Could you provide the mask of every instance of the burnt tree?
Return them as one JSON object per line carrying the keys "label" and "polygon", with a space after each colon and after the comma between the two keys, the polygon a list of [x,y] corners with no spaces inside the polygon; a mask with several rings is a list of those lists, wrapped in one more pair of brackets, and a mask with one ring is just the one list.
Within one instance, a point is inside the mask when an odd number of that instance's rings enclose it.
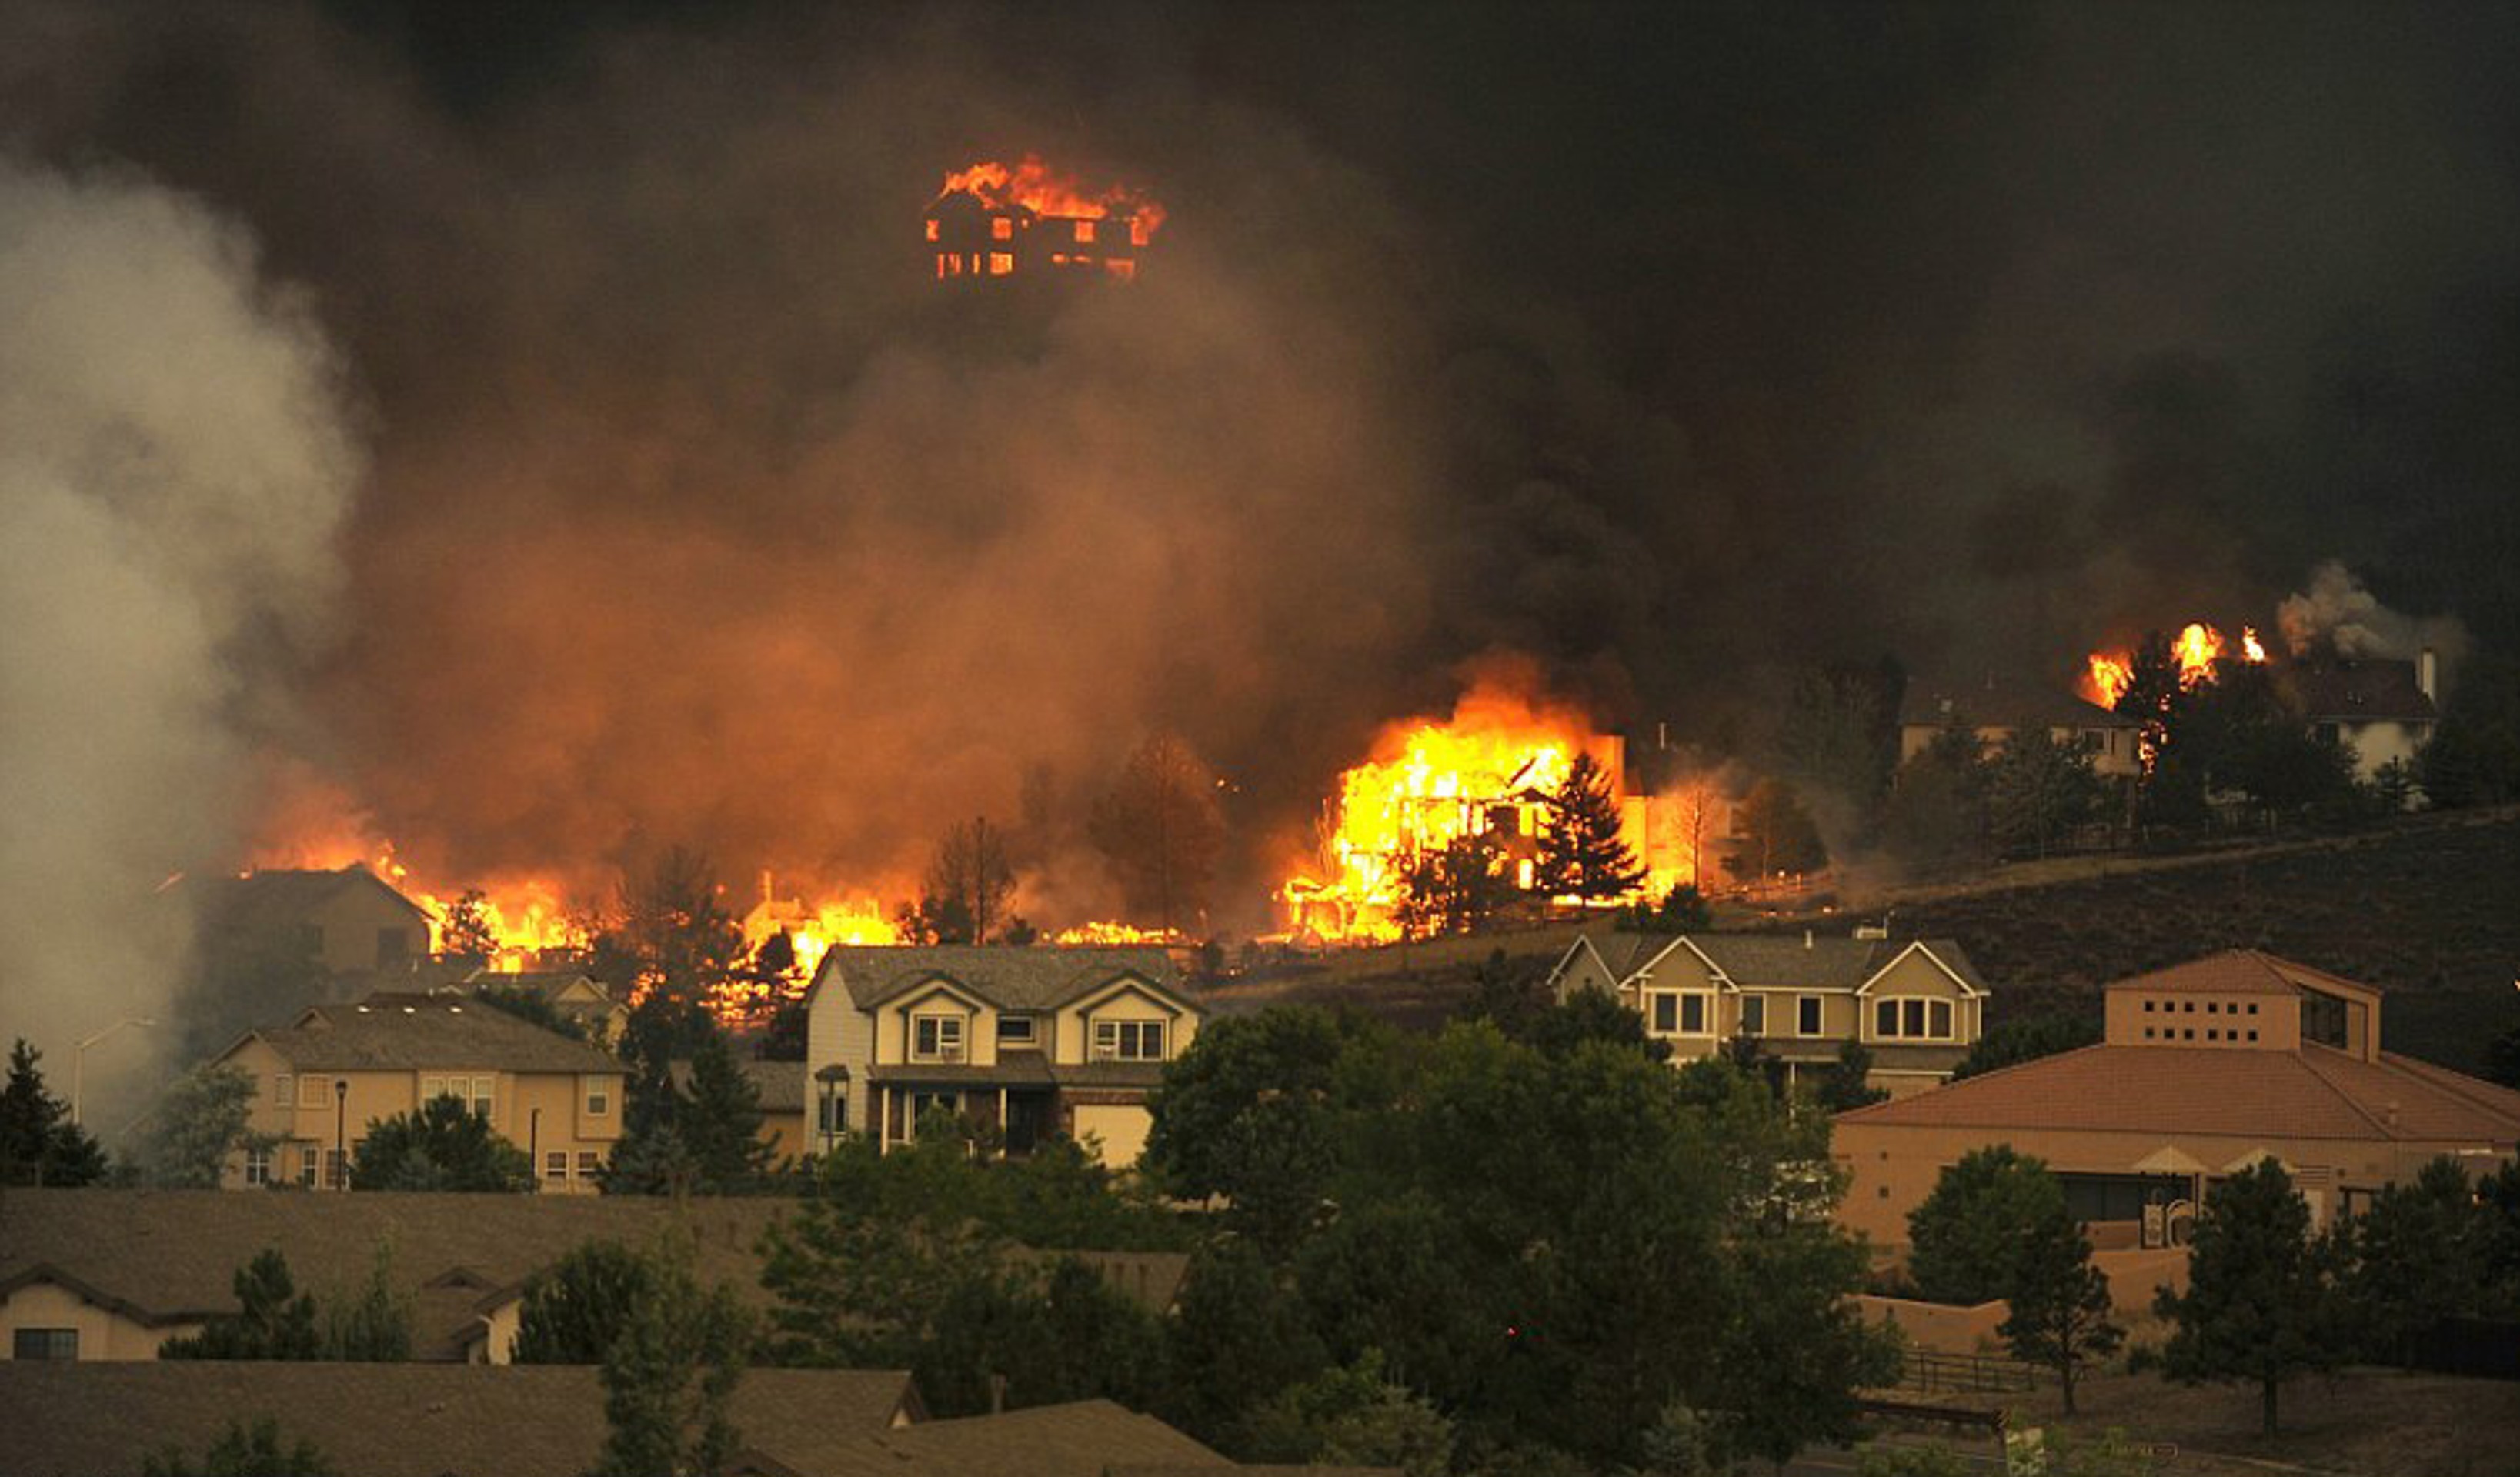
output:
{"label": "burnt tree", "polygon": [[1219,782],[1199,756],[1178,736],[1157,732],[1136,750],[1113,787],[1095,806],[1089,826],[1089,836],[1110,865],[1133,921],[1150,920],[1166,929],[1193,929],[1203,920],[1208,890],[1224,836],[1224,822],[1218,802]]}

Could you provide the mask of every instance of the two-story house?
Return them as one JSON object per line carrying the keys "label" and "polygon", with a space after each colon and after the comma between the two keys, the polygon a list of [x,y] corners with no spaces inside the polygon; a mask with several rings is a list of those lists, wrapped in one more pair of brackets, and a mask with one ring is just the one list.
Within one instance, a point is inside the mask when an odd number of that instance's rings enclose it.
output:
{"label": "two-story house", "polygon": [[2130,778],[2141,773],[2140,723],[2066,692],[2036,683],[2004,682],[1990,674],[1968,681],[1917,676],[1908,680],[1899,713],[1901,762],[1924,752],[1942,733],[1956,728],[1972,732],[1989,750],[1999,747],[2020,732],[2043,729],[2059,744],[2083,743],[2092,753],[2094,771],[2103,777]]}
{"label": "two-story house", "polygon": [[1834,1063],[1844,1043],[1859,1042],[1872,1054],[1870,1080],[1896,1098],[1944,1083],[1981,1034],[1989,989],[1958,943],[1946,939],[1899,941],[1870,937],[1621,933],[1578,938],[1550,976],[1552,993],[1561,1002],[1583,988],[1600,989],[1643,1016],[1647,1036],[1669,1043],[1675,1064],[1708,1056],[1742,1039],[1757,1040],[1764,1055],[1783,1063],[1790,1081]]}
{"label": "two-story house", "polygon": [[1022,1153],[1054,1135],[1098,1141],[1105,1163],[1134,1164],[1150,1127],[1145,1099],[1168,1062],[1191,1047],[1203,1014],[1165,951],[1148,949],[940,946],[833,948],[826,954],[808,990],[807,1080],[814,1106],[813,1139],[823,1144],[848,1134],[872,1135],[886,1148],[911,1141],[923,1114],[938,1108],[964,1115],[999,1136],[1007,1153]]}
{"label": "two-story house", "polygon": [[346,1188],[346,1168],[370,1123],[411,1111],[441,1095],[465,1099],[504,1137],[529,1152],[544,1190],[589,1192],[620,1133],[624,1073],[620,1063],[593,1047],[456,995],[380,992],[352,1005],[313,1006],[285,1027],[249,1031],[216,1059],[250,1073],[258,1087],[249,1128],[276,1143],[234,1155],[222,1185],[241,1187],[294,1184],[310,1187]]}
{"label": "two-story house", "polygon": [[1932,1191],[1942,1172],[1971,1150],[2002,1143],[2047,1161],[2069,1204],[2102,1248],[2181,1243],[2211,1184],[2271,1157],[2284,1165],[2318,1224],[2362,1210],[2383,1187],[2412,1179],[2429,1160],[2449,1154],[2480,1178],[2520,1156],[2520,1093],[2382,1049],[2383,995],[2376,988],[2262,952],[2228,952],[2110,984],[2105,994],[2103,1042],[1965,1079],[1923,1095],[1842,1113],[1832,1121],[1832,1153],[1851,1174],[1839,1219],[1882,1248],[1908,1241],[1907,1218]]}
{"label": "two-story house", "polygon": [[278,947],[301,951],[333,975],[368,975],[402,970],[430,955],[435,921],[426,909],[355,862],[338,870],[271,869],[186,884],[199,916],[202,948],[213,951]]}

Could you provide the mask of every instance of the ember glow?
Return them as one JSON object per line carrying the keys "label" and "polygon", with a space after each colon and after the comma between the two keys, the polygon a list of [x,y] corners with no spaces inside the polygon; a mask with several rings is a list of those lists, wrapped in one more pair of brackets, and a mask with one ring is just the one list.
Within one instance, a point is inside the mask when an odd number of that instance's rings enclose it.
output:
{"label": "ember glow", "polygon": [[[1118,217],[1133,221],[1133,245],[1145,246],[1166,219],[1162,205],[1132,186],[1118,185],[1091,194],[1074,176],[1055,171],[1036,156],[1026,155],[1013,166],[986,160],[946,174],[939,195],[970,194],[993,212],[1027,211],[1034,215],[1091,222]],[[1089,236],[1078,239],[1093,245]]]}
{"label": "ember glow", "polygon": [[[2183,627],[2172,644],[2173,654],[2179,664],[2181,687],[2188,692],[2217,680],[2218,664],[2228,660],[2263,665],[2267,660],[2266,650],[2253,627],[2243,627],[2235,644],[2208,623],[2192,622]],[[2136,659],[2132,648],[2091,652],[2081,687],[2081,696],[2113,711],[2133,680]]]}
{"label": "ember glow", "polygon": [[1176,929],[1148,929],[1117,921],[1096,920],[1058,931],[1053,937],[1053,942],[1060,946],[1139,946],[1171,947],[1188,945],[1196,942]]}
{"label": "ember glow", "polygon": [[[1518,887],[1531,888],[1538,836],[1545,823],[1541,797],[1563,781],[1577,753],[1593,750],[1618,783],[1620,741],[1596,734],[1582,714],[1532,699],[1506,681],[1475,685],[1446,721],[1417,718],[1388,725],[1372,746],[1372,757],[1342,774],[1337,796],[1325,808],[1321,851],[1311,868],[1289,878],[1278,892],[1295,931],[1328,940],[1367,942],[1395,940],[1401,931],[1393,917],[1407,870],[1418,858],[1463,835],[1500,834]],[[1626,805],[1630,842],[1642,854],[1638,822],[1642,801]]]}

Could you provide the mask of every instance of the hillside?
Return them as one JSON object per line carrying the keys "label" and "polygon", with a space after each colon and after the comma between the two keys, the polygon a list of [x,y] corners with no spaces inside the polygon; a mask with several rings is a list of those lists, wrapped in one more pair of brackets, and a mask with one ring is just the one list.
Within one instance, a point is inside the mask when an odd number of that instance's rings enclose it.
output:
{"label": "hillside", "polygon": [[2067,1008],[2092,1010],[2104,983],[2226,948],[2261,948],[2388,990],[2385,1035],[2390,1048],[2470,1071],[2480,1066],[2486,1042],[2520,1021],[2520,812],[2427,817],[2382,831],[2231,855],[2111,864],[2100,875],[1893,900],[1891,918],[1896,935],[1958,937],[1999,990],[1992,1020]]}
{"label": "hillside", "polygon": [[[2105,982],[2228,948],[2261,948],[2379,986],[2390,993],[2385,1031],[2389,1047],[2465,1070],[2479,1069],[2486,1042],[2520,1021],[2520,810],[2413,819],[2390,828],[2350,836],[2189,857],[2084,859],[2014,869],[1978,884],[1884,898],[1895,936],[1955,936],[1997,988],[1991,1020],[2068,1009],[2094,1012]],[[1217,989],[1216,1004],[1234,1011],[1284,1001],[1357,1005],[1416,1028],[1431,1028],[1469,999],[1478,963],[1500,947],[1528,969],[1543,969],[1571,943],[1576,927],[1563,926],[1331,955],[1319,961],[1260,969]],[[1851,918],[1838,915],[1764,923],[1765,928],[1844,930]]]}

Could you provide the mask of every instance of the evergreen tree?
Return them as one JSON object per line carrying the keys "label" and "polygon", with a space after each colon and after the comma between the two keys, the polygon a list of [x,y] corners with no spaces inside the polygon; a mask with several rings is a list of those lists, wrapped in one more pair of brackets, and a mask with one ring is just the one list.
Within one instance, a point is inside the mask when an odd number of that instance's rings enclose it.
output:
{"label": "evergreen tree", "polygon": [[2468,1176],[2455,1159],[2444,1155],[2426,1163],[2413,1181],[2384,1187],[2366,1212],[2340,1230],[2349,1264],[2341,1288],[2358,1336],[2373,1355],[2413,1366],[2418,1340],[2445,1318],[2479,1315],[2490,1281],[2488,1228]]}
{"label": "evergreen tree", "polygon": [[1840,1045],[1835,1059],[1822,1072],[1814,1090],[1815,1099],[1824,1112],[1833,1113],[1848,1111],[1886,1099],[1887,1091],[1869,1085],[1868,1078],[1872,1057],[1869,1049],[1851,1039]]}
{"label": "evergreen tree", "polygon": [[177,1448],[170,1446],[143,1458],[142,1477],[339,1477],[338,1470],[310,1443],[302,1440],[284,1450],[277,1420],[267,1416],[256,1418],[249,1428],[243,1422],[232,1421],[224,1434],[207,1449],[198,1467]]}
{"label": "evergreen tree", "polygon": [[69,1120],[68,1104],[48,1092],[38,1064],[41,1055],[22,1037],[13,1045],[5,1090],[0,1090],[0,1184],[66,1186],[88,1186],[103,1178],[106,1168],[104,1153],[93,1138]]}
{"label": "evergreen tree", "polygon": [[720,1032],[704,1040],[693,1055],[688,1089],[675,1114],[675,1124],[697,1166],[698,1190],[710,1193],[737,1193],[760,1187],[771,1172],[774,1147],[764,1137],[758,1086],[742,1071],[726,1037]]}
{"label": "evergreen tree", "polygon": [[1811,872],[1828,865],[1828,854],[1820,832],[1792,784],[1770,778],[1755,783],[1736,815],[1740,848],[1733,864],[1735,871],[1755,879],[1771,878],[1779,873]]}
{"label": "evergreen tree", "polygon": [[1562,782],[1544,796],[1545,819],[1538,837],[1537,890],[1549,897],[1574,896],[1591,903],[1621,897],[1635,890],[1645,874],[1623,835],[1618,798],[1605,772],[1589,752],[1578,752]]}
{"label": "evergreen tree", "polygon": [[1956,722],[1937,732],[1927,746],[1899,766],[1893,777],[1879,830],[1883,847],[1909,867],[1925,870],[1950,870],[1983,862],[1988,838],[1988,769],[1976,730]]}
{"label": "evergreen tree", "polygon": [[2036,1227],[2067,1214],[2061,1187],[2040,1159],[2016,1153],[2007,1143],[1970,1151],[1941,1173],[1931,1193],[1910,1215],[1910,1273],[1923,1300],[1972,1306],[2007,1296],[2022,1281],[2016,1265],[2026,1238]]}
{"label": "evergreen tree", "polygon": [[2260,1385],[2264,1435],[2274,1436],[2278,1429],[2278,1392],[2283,1381],[2298,1371],[2331,1367],[2337,1357],[2329,1273],[2330,1250],[2312,1239],[2309,1208],[2280,1164],[2271,1158],[2213,1186],[2189,1248],[2190,1289],[2184,1296],[2163,1288],[2156,1301],[2157,1314],[2178,1325],[2163,1354],[2168,1376],[2183,1383],[2247,1380]]}
{"label": "evergreen tree", "polygon": [[135,1166],[143,1184],[166,1188],[217,1188],[230,1156],[242,1151],[269,1147],[277,1141],[250,1131],[250,1120],[257,1090],[253,1077],[237,1064],[220,1064],[197,1067],[168,1087],[151,1113],[133,1153]]}
{"label": "evergreen tree", "polygon": [[275,1248],[263,1251],[234,1275],[233,1287],[241,1312],[209,1318],[198,1334],[168,1340],[159,1348],[160,1359],[308,1361],[324,1358],[324,1340],[313,1296],[297,1292],[283,1254]]}
{"label": "evergreen tree", "polygon": [[352,1190],[422,1190],[486,1192],[520,1192],[535,1189],[533,1167],[524,1151],[496,1132],[484,1116],[460,1098],[442,1095],[409,1112],[370,1123],[349,1170]]}
{"label": "evergreen tree", "polygon": [[730,1408],[753,1340],[749,1321],[728,1286],[701,1287],[693,1270],[694,1250],[687,1236],[673,1234],[655,1254],[648,1293],[634,1304],[600,1366],[609,1434],[592,1477],[707,1477],[721,1470],[741,1444]]}
{"label": "evergreen tree", "polygon": [[635,1310],[655,1295],[655,1273],[652,1259],[613,1240],[585,1241],[528,1278],[520,1302],[519,1323],[512,1357],[516,1364],[595,1365],[605,1362]]}
{"label": "evergreen tree", "polygon": [[1983,1033],[1953,1072],[1954,1081],[2050,1055],[2098,1044],[2102,1035],[2100,1021],[2088,1015],[2049,1014],[2006,1021]]}
{"label": "evergreen tree", "polygon": [[2052,846],[2098,812],[2104,793],[2091,741],[2082,738],[2059,743],[2044,726],[2025,726],[2015,731],[1990,759],[1985,772],[1986,816],[1991,836],[2006,853],[2046,856]]}
{"label": "evergreen tree", "polygon": [[394,1286],[392,1278],[392,1248],[390,1240],[379,1245],[367,1281],[356,1295],[336,1303],[325,1311],[325,1359],[340,1362],[367,1363],[397,1363],[412,1360],[414,1340],[414,1299]]}
{"label": "evergreen tree", "polygon": [[2008,1316],[1998,1330],[2017,1360],[2055,1370],[2066,1413],[2075,1412],[2075,1386],[2083,1369],[2113,1353],[2123,1341],[2124,1331],[2108,1319],[2112,1307],[2107,1276],[2092,1264],[2089,1236],[2060,1200],[2051,1213],[2041,1216],[2014,1249]]}
{"label": "evergreen tree", "polygon": [[1421,852],[1408,864],[1401,876],[1401,897],[1393,917],[1405,932],[1419,938],[1447,932],[1474,932],[1514,901],[1517,893],[1505,854],[1493,833],[1458,835],[1441,847]]}

